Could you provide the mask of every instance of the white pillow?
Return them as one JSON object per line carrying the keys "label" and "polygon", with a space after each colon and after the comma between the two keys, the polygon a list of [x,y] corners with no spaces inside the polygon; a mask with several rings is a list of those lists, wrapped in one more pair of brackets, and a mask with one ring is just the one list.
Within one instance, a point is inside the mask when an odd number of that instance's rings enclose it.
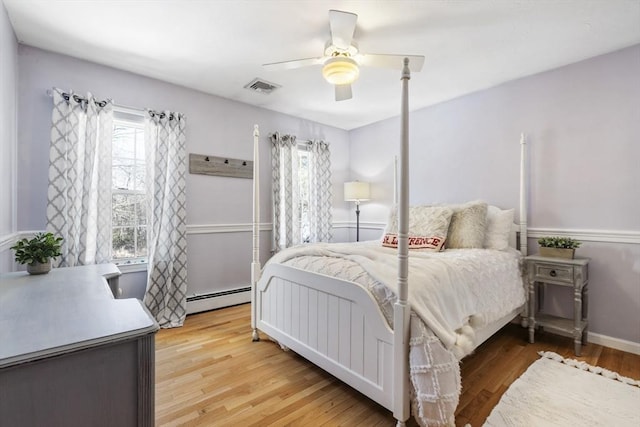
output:
{"label": "white pillow", "polygon": [[[424,206],[413,206],[409,208],[409,229],[408,233],[409,249],[428,249],[436,251],[441,250],[447,237],[447,233],[453,212],[451,208],[442,206],[438,207]],[[398,243],[398,223],[397,208],[393,207],[381,245],[388,247],[397,247]]]}
{"label": "white pillow", "polygon": [[500,208],[493,206],[489,206],[487,213],[487,224],[484,243],[484,247],[488,249],[506,250],[509,246],[509,239],[512,225],[514,221],[514,209],[502,210]]}
{"label": "white pillow", "polygon": [[487,208],[487,203],[480,201],[474,201],[459,205],[452,205],[453,213],[448,231],[446,248],[483,248],[486,232]]}

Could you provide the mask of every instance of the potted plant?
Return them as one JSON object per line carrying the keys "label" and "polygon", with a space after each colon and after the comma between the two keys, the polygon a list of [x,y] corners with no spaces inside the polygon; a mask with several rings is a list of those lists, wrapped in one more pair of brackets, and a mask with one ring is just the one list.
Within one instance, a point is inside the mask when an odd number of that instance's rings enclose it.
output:
{"label": "potted plant", "polygon": [[61,255],[61,248],[63,237],[57,237],[49,232],[44,233],[38,233],[31,239],[23,238],[10,248],[15,251],[15,261],[21,264],[26,264],[28,273],[31,274],[47,274],[51,269],[51,260]]}
{"label": "potted plant", "polygon": [[581,242],[568,237],[542,237],[537,240],[540,247],[540,256],[550,257],[572,259],[574,258],[576,248],[580,247]]}

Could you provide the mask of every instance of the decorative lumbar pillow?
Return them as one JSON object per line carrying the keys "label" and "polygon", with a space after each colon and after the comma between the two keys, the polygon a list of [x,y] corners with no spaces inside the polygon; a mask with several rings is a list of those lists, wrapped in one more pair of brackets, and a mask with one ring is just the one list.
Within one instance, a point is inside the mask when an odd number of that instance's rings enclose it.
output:
{"label": "decorative lumbar pillow", "polygon": [[446,248],[484,248],[484,243],[486,230],[487,206],[486,202],[476,201],[460,205],[451,206],[453,209],[453,213],[448,231]]}
{"label": "decorative lumbar pillow", "polygon": [[514,221],[514,209],[502,210],[500,208],[493,206],[489,206],[487,213],[487,226],[485,236],[484,247],[488,249],[505,250],[509,247],[509,241],[512,225]]}
{"label": "decorative lumbar pillow", "polygon": [[[441,250],[447,237],[447,233],[453,212],[449,207],[414,206],[409,208],[409,220],[408,243],[409,249],[427,249],[437,251]],[[398,247],[398,221],[397,208],[393,208],[382,241],[382,245],[388,247]]]}

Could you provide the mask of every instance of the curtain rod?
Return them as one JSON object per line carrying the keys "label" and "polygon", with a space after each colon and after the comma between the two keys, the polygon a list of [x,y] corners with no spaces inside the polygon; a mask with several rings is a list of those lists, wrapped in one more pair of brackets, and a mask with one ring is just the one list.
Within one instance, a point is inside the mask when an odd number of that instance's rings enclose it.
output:
{"label": "curtain rod", "polygon": [[[119,110],[124,113],[137,114],[144,113],[145,111],[149,111],[149,113],[152,117],[157,115],[161,118],[165,118],[165,113],[162,111],[129,106],[113,103],[113,100],[108,99],[103,101],[95,101],[102,107],[101,103],[106,103],[107,101],[111,101],[115,109]],[[83,102],[88,100],[85,97],[75,94],[74,95],[77,102]],[[53,91],[47,88],[46,93],[49,97],[53,97]],[[62,94],[65,99],[68,100],[70,95],[64,91]],[[173,119],[174,115],[172,112],[169,119]],[[183,119],[185,117],[183,113],[182,115]]]}
{"label": "curtain rod", "polygon": [[[296,143],[301,144],[305,144],[309,145],[313,144],[314,140],[304,139],[299,139],[297,136],[296,138]],[[328,146],[331,143],[324,141]],[[273,133],[269,135],[275,135],[275,133]]]}
{"label": "curtain rod", "polygon": [[[130,110],[133,112],[144,112],[145,108],[140,108],[122,105],[113,103],[114,107],[125,110]],[[88,100],[85,97],[75,94],[74,95],[76,101],[80,102]],[[46,93],[49,97],[53,97],[53,91],[47,88]],[[68,100],[70,95],[66,92],[61,93],[65,99]],[[96,101],[99,102],[104,102],[109,101],[109,99],[102,101]]]}

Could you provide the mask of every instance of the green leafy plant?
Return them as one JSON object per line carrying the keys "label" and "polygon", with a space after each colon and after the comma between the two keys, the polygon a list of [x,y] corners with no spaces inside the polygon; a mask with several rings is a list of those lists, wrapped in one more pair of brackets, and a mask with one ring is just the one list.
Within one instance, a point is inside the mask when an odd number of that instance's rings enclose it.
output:
{"label": "green leafy plant", "polygon": [[542,247],[556,248],[573,249],[579,248],[582,243],[572,238],[566,237],[542,237],[538,239],[538,244]]}
{"label": "green leafy plant", "polygon": [[10,248],[15,251],[15,261],[21,264],[33,264],[34,262],[45,263],[51,258],[52,259],[61,255],[61,248],[63,237],[57,237],[48,231],[47,233],[38,233],[31,239],[23,238]]}

